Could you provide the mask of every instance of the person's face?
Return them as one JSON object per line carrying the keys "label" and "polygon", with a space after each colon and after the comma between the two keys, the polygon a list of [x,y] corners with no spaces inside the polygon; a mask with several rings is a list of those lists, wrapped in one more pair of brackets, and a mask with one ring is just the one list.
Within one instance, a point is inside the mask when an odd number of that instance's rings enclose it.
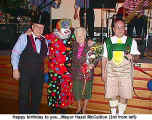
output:
{"label": "person's face", "polygon": [[33,24],[32,26],[32,30],[34,34],[35,35],[39,37],[39,36],[43,34],[44,29],[44,25],[40,24]]}
{"label": "person's face", "polygon": [[124,22],[120,21],[117,21],[114,26],[113,31],[114,31],[116,36],[118,37],[122,37],[125,33],[125,26]]}
{"label": "person's face", "polygon": [[63,36],[67,36],[71,34],[71,32],[70,28],[61,28],[61,33]]}
{"label": "person's face", "polygon": [[85,31],[81,30],[79,30],[78,32],[77,30],[76,36],[76,40],[79,44],[83,44],[85,42],[85,38],[86,36]]}

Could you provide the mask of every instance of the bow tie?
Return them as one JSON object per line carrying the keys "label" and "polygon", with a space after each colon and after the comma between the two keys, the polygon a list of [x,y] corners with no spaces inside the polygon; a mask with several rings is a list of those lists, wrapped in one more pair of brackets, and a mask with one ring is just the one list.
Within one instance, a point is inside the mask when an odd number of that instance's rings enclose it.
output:
{"label": "bow tie", "polygon": [[37,40],[42,40],[42,38],[40,37],[35,37],[35,40],[39,39]]}

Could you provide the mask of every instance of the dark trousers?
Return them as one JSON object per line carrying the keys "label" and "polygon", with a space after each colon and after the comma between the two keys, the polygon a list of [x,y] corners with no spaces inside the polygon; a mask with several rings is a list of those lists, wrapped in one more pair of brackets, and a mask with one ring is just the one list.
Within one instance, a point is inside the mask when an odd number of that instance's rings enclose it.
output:
{"label": "dark trousers", "polygon": [[20,71],[21,75],[20,81],[19,84],[19,113],[22,114],[27,114],[31,113],[33,114],[37,114],[39,110],[41,100],[43,85],[44,79],[42,71],[39,69],[32,69],[30,65],[28,69],[24,68]]}
{"label": "dark trousers", "polygon": [[80,11],[79,16],[80,14],[80,26],[82,27],[86,27],[87,30],[88,28],[88,34],[90,38],[93,38],[94,36],[94,18],[95,18],[94,14],[94,10],[92,9],[87,9],[86,12],[86,24],[85,21],[85,9],[82,9],[81,7]]}
{"label": "dark trousers", "polygon": [[128,36],[133,37],[134,37],[133,34],[134,27],[136,31],[136,36],[138,36],[142,38],[142,40],[138,42],[137,42],[139,47],[140,53],[141,51],[141,56],[145,55],[144,54],[144,51],[146,46],[146,42],[144,38],[146,37],[147,33],[147,17],[146,16],[142,16],[139,18],[135,17],[127,26],[127,30]]}

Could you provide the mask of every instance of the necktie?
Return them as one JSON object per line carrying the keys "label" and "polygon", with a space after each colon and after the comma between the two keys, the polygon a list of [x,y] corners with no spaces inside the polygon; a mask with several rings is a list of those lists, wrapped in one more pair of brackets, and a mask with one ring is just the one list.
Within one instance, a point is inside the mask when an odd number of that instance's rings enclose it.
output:
{"label": "necktie", "polygon": [[[123,51],[113,51],[113,61],[116,65],[120,65],[122,62],[124,57],[123,56]],[[118,37],[117,43],[122,43],[122,40],[119,38]]]}

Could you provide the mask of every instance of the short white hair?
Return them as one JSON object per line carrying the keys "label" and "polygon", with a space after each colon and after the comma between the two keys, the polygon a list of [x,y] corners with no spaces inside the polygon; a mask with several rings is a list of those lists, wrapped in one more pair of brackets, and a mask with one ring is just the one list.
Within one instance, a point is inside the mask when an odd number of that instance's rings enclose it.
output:
{"label": "short white hair", "polygon": [[80,32],[83,32],[85,37],[86,37],[86,29],[83,27],[79,27],[75,28],[75,32],[74,30],[75,35]]}

